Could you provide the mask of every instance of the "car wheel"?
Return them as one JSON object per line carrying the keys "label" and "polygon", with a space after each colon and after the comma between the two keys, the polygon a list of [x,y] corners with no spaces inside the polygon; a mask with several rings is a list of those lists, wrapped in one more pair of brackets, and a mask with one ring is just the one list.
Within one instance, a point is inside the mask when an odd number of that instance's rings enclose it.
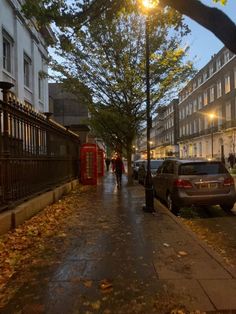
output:
{"label": "car wheel", "polygon": [[220,204],[220,206],[224,211],[228,212],[232,210],[234,206],[234,203],[226,203],[224,204]]}
{"label": "car wheel", "polygon": [[177,215],[180,209],[176,204],[174,204],[170,193],[168,193],[167,198],[167,206],[170,211],[176,215],[176,213]]}

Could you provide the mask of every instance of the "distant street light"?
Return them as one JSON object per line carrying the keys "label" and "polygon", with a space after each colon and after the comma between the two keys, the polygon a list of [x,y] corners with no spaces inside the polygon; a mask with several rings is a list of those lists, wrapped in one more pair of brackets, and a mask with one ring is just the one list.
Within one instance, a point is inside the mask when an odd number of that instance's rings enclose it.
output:
{"label": "distant street light", "polygon": [[151,174],[150,163],[150,133],[151,127],[150,104],[150,58],[149,35],[149,14],[150,10],[154,7],[154,2],[150,0],[143,0],[143,4],[145,11],[146,15],[145,26],[145,37],[146,59],[146,129],[147,151],[147,167],[145,181],[145,205],[143,208],[144,211],[149,212],[153,212],[155,211],[154,206],[154,202],[153,187]]}
{"label": "distant street light", "polygon": [[215,116],[212,112],[210,115],[209,113],[209,118],[211,122],[211,156],[213,160],[214,153],[212,152],[214,152],[213,147],[213,132],[214,122],[213,124]]}

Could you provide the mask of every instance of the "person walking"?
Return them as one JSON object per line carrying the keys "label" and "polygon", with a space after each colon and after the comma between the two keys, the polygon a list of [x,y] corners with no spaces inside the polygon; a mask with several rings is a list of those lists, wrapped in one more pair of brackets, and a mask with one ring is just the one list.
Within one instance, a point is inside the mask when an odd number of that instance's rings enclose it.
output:
{"label": "person walking", "polygon": [[117,187],[119,188],[121,187],[122,175],[123,171],[124,173],[124,165],[121,157],[119,156],[121,155],[117,155],[116,159],[114,161],[114,170],[116,175]]}
{"label": "person walking", "polygon": [[109,158],[107,157],[105,160],[106,166],[106,170],[109,171],[110,162],[111,162]]}

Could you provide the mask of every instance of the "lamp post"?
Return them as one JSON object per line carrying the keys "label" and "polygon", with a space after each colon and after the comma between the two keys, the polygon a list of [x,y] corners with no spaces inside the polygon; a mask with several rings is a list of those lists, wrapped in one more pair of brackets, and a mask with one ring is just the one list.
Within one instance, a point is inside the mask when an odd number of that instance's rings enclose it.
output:
{"label": "lamp post", "polygon": [[213,154],[214,156],[213,151],[213,127],[214,115],[212,112],[210,115],[209,113],[209,117],[211,122],[211,156],[213,160]]}
{"label": "lamp post", "polygon": [[145,30],[145,42],[146,54],[145,58],[146,62],[146,129],[147,151],[147,167],[145,181],[145,204],[143,208],[144,211],[149,212],[153,212],[155,211],[154,206],[154,202],[153,189],[151,173],[150,164],[150,133],[151,127],[150,104],[150,57],[149,34],[149,10],[152,8],[153,4],[151,0],[143,0],[143,4],[147,12],[146,11]]}

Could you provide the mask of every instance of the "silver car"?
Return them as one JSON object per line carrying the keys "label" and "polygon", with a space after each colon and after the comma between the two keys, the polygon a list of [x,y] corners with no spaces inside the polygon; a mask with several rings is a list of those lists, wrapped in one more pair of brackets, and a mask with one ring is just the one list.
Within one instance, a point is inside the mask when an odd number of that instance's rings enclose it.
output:
{"label": "silver car", "polygon": [[165,160],[162,165],[158,170],[157,174],[153,178],[154,194],[159,198],[165,201],[169,209],[175,213],[177,213],[181,207],[195,205],[220,205],[223,210],[228,211],[232,209],[236,200],[236,196],[234,180],[224,165],[220,161],[197,160],[177,160]]}

